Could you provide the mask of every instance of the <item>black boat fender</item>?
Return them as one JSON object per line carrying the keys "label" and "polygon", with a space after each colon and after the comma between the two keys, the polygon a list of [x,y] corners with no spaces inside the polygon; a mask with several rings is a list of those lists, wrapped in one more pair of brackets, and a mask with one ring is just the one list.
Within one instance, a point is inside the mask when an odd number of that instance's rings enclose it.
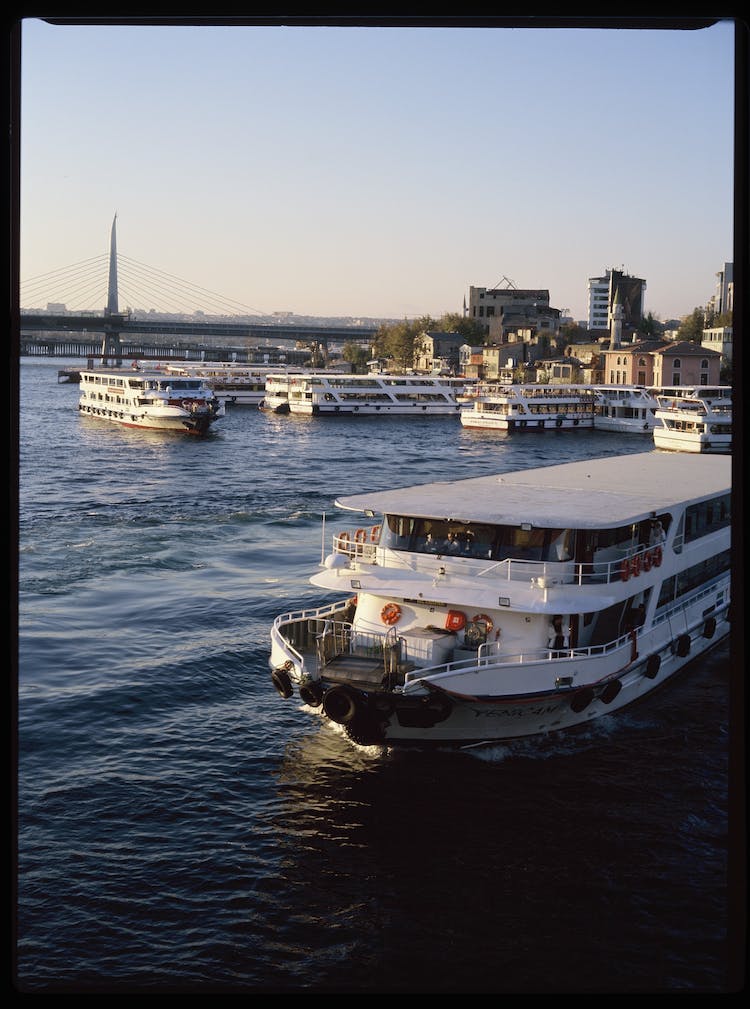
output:
{"label": "black boat fender", "polygon": [[317,707],[321,705],[323,697],[323,689],[321,685],[318,681],[310,681],[301,685],[299,691],[300,698],[303,702],[311,707]]}
{"label": "black boat fender", "polygon": [[327,690],[323,696],[322,702],[324,712],[330,719],[338,724],[345,725],[352,722],[361,709],[360,696],[350,689],[342,685],[335,685]]}
{"label": "black boat fender", "polygon": [[674,652],[680,657],[685,657],[689,654],[691,646],[691,638],[689,634],[682,634],[673,645]]}
{"label": "black boat fender", "polygon": [[714,617],[710,617],[706,620],[703,631],[703,636],[708,639],[712,638],[714,636],[716,629],[716,620]]}
{"label": "black boat fender", "polygon": [[576,713],[581,713],[586,709],[594,698],[595,694],[593,688],[583,688],[575,692],[570,702],[570,708]]}
{"label": "black boat fender", "polygon": [[286,699],[292,696],[293,690],[290,676],[288,670],[292,665],[288,661],[285,665],[274,669],[271,674],[271,678],[274,686],[282,698]]}
{"label": "black boat fender", "polygon": [[644,673],[645,676],[650,679],[654,679],[657,675],[659,671],[661,663],[661,657],[656,653],[649,656],[645,666]]}
{"label": "black boat fender", "polygon": [[598,698],[605,704],[610,704],[618,695],[622,688],[622,683],[619,679],[615,679],[606,684]]}

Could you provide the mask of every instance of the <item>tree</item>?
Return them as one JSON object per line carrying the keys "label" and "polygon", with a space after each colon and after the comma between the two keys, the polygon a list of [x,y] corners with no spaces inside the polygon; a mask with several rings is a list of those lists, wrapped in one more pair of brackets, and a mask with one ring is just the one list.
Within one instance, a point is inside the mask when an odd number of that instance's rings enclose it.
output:
{"label": "tree", "polygon": [[691,314],[682,318],[677,333],[677,339],[680,340],[699,344],[701,343],[703,330],[705,326],[705,316],[703,308],[695,308]]}
{"label": "tree", "polygon": [[650,311],[640,322],[637,329],[638,333],[647,337],[655,337],[659,335],[662,330],[661,324]]}
{"label": "tree", "polygon": [[369,350],[359,344],[349,341],[344,346],[342,352],[342,358],[351,365],[354,372],[365,372],[370,356]]}

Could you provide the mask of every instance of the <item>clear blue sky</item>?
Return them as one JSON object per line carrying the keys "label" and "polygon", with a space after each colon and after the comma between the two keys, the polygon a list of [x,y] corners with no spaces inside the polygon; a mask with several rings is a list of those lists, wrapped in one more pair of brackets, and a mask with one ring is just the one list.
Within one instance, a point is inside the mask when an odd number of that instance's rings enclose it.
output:
{"label": "clear blue sky", "polygon": [[305,315],[399,317],[460,311],[470,285],[492,287],[506,277],[519,287],[548,288],[552,305],[585,319],[588,278],[615,266],[647,281],[645,309],[663,319],[684,316],[715,293],[715,275],[733,256],[734,25],[725,23],[700,31],[523,29],[56,26],[29,19],[22,28],[21,209],[21,281],[106,253],[112,219],[118,213],[118,252],[262,312],[286,310]]}

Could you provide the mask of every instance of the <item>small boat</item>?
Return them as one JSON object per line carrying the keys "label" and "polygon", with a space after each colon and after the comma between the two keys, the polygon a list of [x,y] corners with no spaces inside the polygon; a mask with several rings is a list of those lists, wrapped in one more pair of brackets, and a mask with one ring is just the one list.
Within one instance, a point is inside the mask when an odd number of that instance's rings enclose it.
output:
{"label": "small boat", "polygon": [[288,407],[290,413],[323,416],[457,416],[462,408],[457,397],[464,393],[471,380],[433,375],[376,373],[361,375],[326,372],[314,372],[290,377],[288,388]]}
{"label": "small boat", "polygon": [[284,699],[295,696],[362,745],[402,746],[430,744],[467,746],[573,729],[644,698],[729,633],[731,542],[731,459],[717,455],[687,456],[653,451],[344,497],[336,505],[364,516],[360,526],[333,533],[331,549],[310,581],[334,602],[278,615],[271,629],[270,667],[273,686]]}
{"label": "small boat", "polygon": [[732,408],[731,387],[722,387],[704,391],[697,389],[678,395],[658,396],[658,405],[655,415],[657,423],[653,430],[654,447],[667,450],[696,453],[732,453]]}
{"label": "small boat", "polygon": [[79,409],[81,415],[135,428],[203,435],[207,432],[216,419],[224,415],[224,406],[201,378],[167,374],[162,370],[144,371],[136,369],[129,373],[121,370],[86,369],[81,371]]}
{"label": "small boat", "polygon": [[657,399],[652,391],[642,386],[596,385],[592,387],[595,395],[594,412],[594,429],[623,433],[651,434],[656,423],[655,414],[658,404]]}
{"label": "small boat", "polygon": [[595,394],[590,386],[553,384],[509,384],[486,382],[479,385],[471,403],[464,406],[460,414],[461,423],[464,427],[494,429],[505,431],[529,431],[583,429],[591,429],[594,425]]}

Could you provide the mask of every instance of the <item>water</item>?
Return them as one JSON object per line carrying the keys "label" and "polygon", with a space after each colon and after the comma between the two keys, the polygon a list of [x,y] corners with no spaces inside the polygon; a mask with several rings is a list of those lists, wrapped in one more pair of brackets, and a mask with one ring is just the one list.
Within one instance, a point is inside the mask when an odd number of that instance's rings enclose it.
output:
{"label": "water", "polygon": [[728,853],[732,827],[727,800],[729,647],[717,647],[672,685],[635,709],[594,722],[582,735],[461,752],[386,752],[357,748],[337,731],[275,694],[267,665],[270,624],[277,613],[321,600],[307,580],[321,558],[321,514],[327,513],[326,539],[352,519],[334,514],[335,496],[440,478],[471,476],[576,458],[652,450],[641,438],[592,431],[519,435],[463,430],[457,419],[332,419],[277,417],[234,407],[206,440],[131,431],[77,415],[77,386],[56,385],[57,362],[23,361],[21,372],[20,651],[18,694],[18,808],[17,981],[23,992],[522,993],[724,992],[730,987]]}

